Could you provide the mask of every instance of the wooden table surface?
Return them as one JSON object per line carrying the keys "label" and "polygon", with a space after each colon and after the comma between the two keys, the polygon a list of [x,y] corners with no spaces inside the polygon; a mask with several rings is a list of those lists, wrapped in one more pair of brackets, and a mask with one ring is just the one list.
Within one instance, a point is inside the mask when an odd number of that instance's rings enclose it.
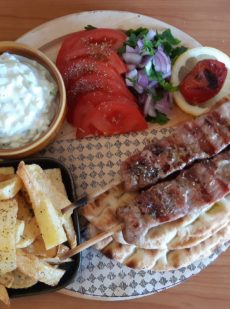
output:
{"label": "wooden table surface", "polygon": [[[96,0],[5,0],[0,0],[0,40],[14,40],[24,33],[37,26],[47,21],[57,17],[76,12],[92,10],[99,10],[103,9],[132,11],[151,16],[173,25],[188,33],[204,45],[218,48],[227,53],[230,51],[230,0],[154,0]],[[153,308],[165,308],[169,309],[174,308],[193,308],[206,309],[219,308],[224,309],[230,308],[230,250],[228,250],[214,263],[197,276],[192,278],[182,285],[176,287],[152,296],[126,302],[107,302],[89,301],[75,298],[56,293],[40,296],[12,300],[12,307],[15,309],[34,309],[38,308],[47,309],[53,308],[57,309],[64,308],[69,309],[73,308],[90,309],[88,308],[101,309],[108,308],[112,309],[119,305],[119,309],[127,308],[137,308],[141,306],[142,309]],[[0,303],[0,308],[5,307]]]}

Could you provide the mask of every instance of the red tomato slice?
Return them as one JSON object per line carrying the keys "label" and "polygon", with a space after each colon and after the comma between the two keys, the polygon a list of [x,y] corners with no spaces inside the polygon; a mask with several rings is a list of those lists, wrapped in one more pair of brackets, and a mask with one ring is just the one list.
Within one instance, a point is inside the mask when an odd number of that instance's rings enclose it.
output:
{"label": "red tomato slice", "polygon": [[92,59],[88,57],[82,57],[75,59],[71,60],[64,65],[62,66],[60,71],[62,75],[67,89],[71,86],[71,84],[86,74],[97,73],[98,73],[98,75],[104,74],[102,75],[108,75],[108,73],[110,77],[114,79],[116,78],[121,79],[120,75],[118,74],[116,70],[107,63],[105,62],[101,62],[94,59]]}
{"label": "red tomato slice", "polygon": [[112,93],[108,92],[104,92],[99,90],[98,91],[94,91],[85,93],[78,95],[76,100],[71,102],[68,106],[67,117],[67,121],[73,125],[77,125],[74,121],[74,113],[76,105],[78,109],[79,110],[81,111],[81,117],[85,117],[87,115],[89,107],[91,107],[96,108],[101,102],[108,101],[113,101],[115,97],[117,102],[118,101],[121,103],[126,104],[130,104],[136,107],[137,107],[137,103],[133,100],[128,99],[128,98],[117,93],[117,94]]}
{"label": "red tomato slice", "polygon": [[103,102],[112,101],[115,99],[117,100],[115,101],[120,101],[123,103],[130,104],[136,106],[137,106],[137,103],[133,100],[132,100],[121,94],[117,93],[106,92],[104,91],[98,90],[96,91],[89,92],[85,93],[80,94],[82,95],[77,96],[76,104],[83,104],[89,102],[90,102],[96,106],[100,103]]}
{"label": "red tomato slice", "polygon": [[223,85],[227,75],[227,69],[224,63],[217,60],[213,60],[209,59],[210,60],[203,60],[198,62],[194,68],[183,80],[180,85],[180,91],[186,100],[188,102],[193,105],[198,105],[212,98],[219,92]]}
{"label": "red tomato slice", "polygon": [[84,56],[86,55],[91,57],[94,59],[102,61],[107,61],[112,66],[116,69],[119,74],[123,74],[127,71],[127,67],[118,55],[117,56],[116,50],[123,45],[123,43],[126,39],[126,35],[122,32],[117,30],[109,29],[96,29],[92,30],[86,31],[81,31],[74,34],[66,38],[63,42],[58,54],[56,62],[59,70],[64,63],[69,61],[69,60]]}
{"label": "red tomato slice", "polygon": [[148,127],[146,122],[144,118],[136,106],[131,104],[128,104],[119,100],[114,99],[113,101],[101,102],[96,106],[90,102],[87,104],[77,104],[74,113],[74,123],[77,129],[76,134],[77,138],[82,138],[91,135],[104,136],[108,136],[116,134],[127,133],[133,131],[140,131],[144,130]]}
{"label": "red tomato slice", "polygon": [[103,69],[96,72],[85,74],[79,78],[71,80],[71,83],[69,83],[69,87],[67,90],[67,99],[68,103],[74,102],[79,94],[84,93],[91,92],[99,90],[107,93],[111,93],[111,95],[118,96],[123,96],[131,100],[135,100],[132,94],[127,88],[125,84],[123,79],[112,70],[113,69],[109,70],[103,71]]}

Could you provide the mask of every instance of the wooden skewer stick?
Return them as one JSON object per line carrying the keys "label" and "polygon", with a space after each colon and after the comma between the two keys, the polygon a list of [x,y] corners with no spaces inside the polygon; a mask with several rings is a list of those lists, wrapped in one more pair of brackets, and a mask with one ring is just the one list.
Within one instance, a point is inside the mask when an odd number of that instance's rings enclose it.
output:
{"label": "wooden skewer stick", "polygon": [[62,212],[62,214],[66,214],[68,212],[72,213],[74,209],[77,209],[86,205],[88,200],[87,195],[79,199],[74,203],[72,203],[67,206],[61,210]]}
{"label": "wooden skewer stick", "polygon": [[88,240],[65,253],[61,256],[60,257],[61,261],[63,259],[69,258],[92,246],[106,238],[113,235],[114,233],[119,231],[122,229],[122,225],[115,225],[111,230],[103,232]]}

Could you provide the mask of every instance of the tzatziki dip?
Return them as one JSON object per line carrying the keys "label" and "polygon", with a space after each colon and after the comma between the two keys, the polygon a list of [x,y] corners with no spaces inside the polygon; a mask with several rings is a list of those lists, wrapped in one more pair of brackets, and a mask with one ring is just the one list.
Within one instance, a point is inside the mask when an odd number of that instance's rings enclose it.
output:
{"label": "tzatziki dip", "polygon": [[24,145],[29,142],[33,141],[48,129],[54,115],[56,104],[53,104],[57,93],[57,86],[47,69],[35,61],[21,56],[8,53],[4,53],[0,55],[0,148],[4,149],[9,148],[16,148]]}

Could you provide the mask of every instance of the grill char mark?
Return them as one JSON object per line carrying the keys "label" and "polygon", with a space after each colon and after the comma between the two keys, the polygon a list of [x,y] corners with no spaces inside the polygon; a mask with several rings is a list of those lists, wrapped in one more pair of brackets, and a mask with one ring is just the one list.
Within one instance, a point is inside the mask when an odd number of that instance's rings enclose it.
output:
{"label": "grill char mark", "polygon": [[230,192],[230,148],[224,152],[211,159],[197,163],[180,173],[177,177],[172,180],[156,184],[146,191],[139,194],[133,203],[117,210],[117,216],[125,223],[124,236],[128,243],[135,243],[144,233],[147,222],[151,222],[151,226],[157,225],[163,222],[175,220],[193,211],[199,211],[219,200]]}
{"label": "grill char mark", "polygon": [[230,141],[230,102],[227,102],[220,107],[194,120],[185,123],[176,128],[175,132],[171,135],[159,141],[155,141],[151,144],[146,146],[143,151],[130,157],[122,164],[121,171],[125,184],[126,191],[133,191],[151,186],[160,180],[165,178],[176,171],[183,169],[187,165],[198,159],[203,159],[215,155],[229,145]]}

